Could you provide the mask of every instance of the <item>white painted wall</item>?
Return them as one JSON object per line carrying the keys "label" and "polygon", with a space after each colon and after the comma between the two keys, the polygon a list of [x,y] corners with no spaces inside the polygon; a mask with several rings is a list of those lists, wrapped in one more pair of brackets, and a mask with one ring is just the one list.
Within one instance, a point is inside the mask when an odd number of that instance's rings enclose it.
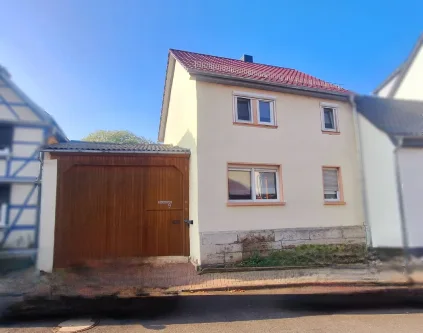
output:
{"label": "white painted wall", "polygon": [[[356,142],[352,110],[348,102],[331,102],[339,106],[340,135],[329,135],[321,132],[321,102],[332,103],[328,100],[297,95],[255,90],[201,82],[197,82],[198,116],[198,150],[199,222],[200,232],[209,232],[288,228],[346,226],[362,225],[364,221],[361,196],[359,169],[356,150]],[[227,207],[227,166],[228,162],[262,163],[282,165],[282,175],[285,206],[271,206]],[[233,125],[233,91],[242,91],[276,97],[277,129],[241,126]],[[322,177],[322,165],[341,166],[346,205],[334,206],[324,205]]]}
{"label": "white painted wall", "polygon": [[45,159],[42,172],[41,208],[39,238],[39,247],[37,261],[37,269],[42,270],[47,272],[51,272],[53,268],[54,242],[55,219],[56,201],[57,173],[57,160]]}
{"label": "white painted wall", "polygon": [[368,221],[371,231],[373,247],[402,247],[400,218],[395,171],[394,146],[387,135],[375,127],[366,119],[360,114],[358,118],[362,143],[363,164],[364,174],[366,183],[367,199]]}
{"label": "white painted wall", "polygon": [[387,97],[396,81],[398,77],[398,75],[396,75],[388,82],[386,84],[376,95],[382,97]]}
{"label": "white painted wall", "polygon": [[190,163],[189,188],[189,212],[190,218],[195,222],[190,227],[190,254],[191,258],[194,263],[199,263],[200,257],[200,245],[198,211],[198,169],[197,132],[197,114],[196,81],[190,79],[190,76],[180,64],[176,62],[174,71],[172,89],[169,104],[167,122],[164,138],[164,143],[177,145],[191,150]]}
{"label": "white painted wall", "polygon": [[423,100],[423,47],[421,47],[415,58],[397,91],[394,98],[403,99],[419,100]]}
{"label": "white painted wall", "polygon": [[423,162],[423,149],[417,149],[403,148],[398,151],[398,156],[401,174],[401,180],[402,184],[405,218],[405,222],[407,229],[409,245],[411,247],[423,247],[423,206],[422,202],[423,184],[422,170]]}

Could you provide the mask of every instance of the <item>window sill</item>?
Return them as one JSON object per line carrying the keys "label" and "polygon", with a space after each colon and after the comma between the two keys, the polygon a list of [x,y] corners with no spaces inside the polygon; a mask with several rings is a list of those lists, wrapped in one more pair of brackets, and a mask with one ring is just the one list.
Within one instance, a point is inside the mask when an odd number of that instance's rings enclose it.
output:
{"label": "window sill", "polygon": [[238,202],[240,203],[234,202],[227,202],[227,206],[229,207],[240,206],[282,206],[286,205],[286,202]]}
{"label": "window sill", "polygon": [[326,201],[325,200],[324,205],[346,205],[346,202],[344,201]]}
{"label": "window sill", "polygon": [[255,127],[270,128],[275,129],[279,127],[277,125],[273,125],[259,124],[249,123],[233,122],[234,125],[243,126]]}
{"label": "window sill", "polygon": [[342,134],[338,131],[330,131],[322,130],[323,135],[324,134],[335,135],[339,135]]}

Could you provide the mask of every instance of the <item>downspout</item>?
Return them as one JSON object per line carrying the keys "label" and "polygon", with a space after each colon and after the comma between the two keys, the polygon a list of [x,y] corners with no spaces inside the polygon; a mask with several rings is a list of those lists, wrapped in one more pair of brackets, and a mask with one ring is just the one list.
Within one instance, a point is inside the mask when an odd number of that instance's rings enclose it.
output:
{"label": "downspout", "polygon": [[361,187],[362,201],[364,213],[364,219],[363,224],[365,229],[366,235],[366,244],[368,248],[372,248],[372,239],[370,223],[369,216],[368,203],[368,199],[365,174],[365,169],[363,153],[363,145],[361,135],[361,130],[359,118],[354,98],[355,94],[350,94],[349,99],[352,107],[353,113],[353,118],[355,130],[356,148],[357,157],[359,161]]}
{"label": "downspout", "polygon": [[398,202],[400,214],[400,220],[402,237],[403,247],[404,261],[405,271],[407,282],[411,283],[413,282],[410,276],[411,272],[410,265],[410,258],[409,243],[406,224],[406,218],[405,216],[404,201],[402,183],[401,177],[400,166],[398,155],[398,151],[403,147],[403,137],[398,137],[398,143],[395,148],[394,151],[395,167],[396,181],[398,198]]}

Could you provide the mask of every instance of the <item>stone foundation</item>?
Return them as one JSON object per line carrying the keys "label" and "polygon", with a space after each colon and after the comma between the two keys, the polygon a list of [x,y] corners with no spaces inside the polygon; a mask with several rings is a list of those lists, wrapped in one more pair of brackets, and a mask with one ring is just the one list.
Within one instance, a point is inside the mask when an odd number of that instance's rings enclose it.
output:
{"label": "stone foundation", "polygon": [[365,244],[365,229],[361,226],[351,226],[347,227],[313,228],[298,228],[267,230],[240,231],[220,232],[210,232],[200,233],[201,241],[201,267],[214,266],[219,266],[239,262],[248,257],[253,253],[258,251],[260,254],[265,255],[271,251],[304,244]]}

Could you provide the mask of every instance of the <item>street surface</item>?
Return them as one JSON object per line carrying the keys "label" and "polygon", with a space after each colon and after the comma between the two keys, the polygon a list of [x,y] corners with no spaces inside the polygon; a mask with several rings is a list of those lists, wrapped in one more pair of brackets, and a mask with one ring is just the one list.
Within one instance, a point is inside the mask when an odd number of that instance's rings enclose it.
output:
{"label": "street surface", "polygon": [[[270,290],[268,295],[241,294],[225,295],[197,295],[171,298],[160,300],[164,306],[152,305],[153,311],[145,312],[146,307],[133,303],[139,312],[130,311],[131,317],[126,319],[122,313],[115,314],[108,312],[106,316],[98,314],[99,325],[85,332],[100,333],[149,332],[153,331],[172,332],[194,332],[199,333],[226,332],[231,333],[242,332],[323,333],[364,333],[369,332],[380,333],[403,333],[423,332],[423,308],[419,300],[409,301],[381,295],[348,296],[342,295],[323,295],[279,294]],[[73,316],[35,321],[20,321],[13,323],[0,324],[0,333],[13,332],[33,333],[50,332],[61,322]],[[132,302],[130,299],[126,306]]]}

